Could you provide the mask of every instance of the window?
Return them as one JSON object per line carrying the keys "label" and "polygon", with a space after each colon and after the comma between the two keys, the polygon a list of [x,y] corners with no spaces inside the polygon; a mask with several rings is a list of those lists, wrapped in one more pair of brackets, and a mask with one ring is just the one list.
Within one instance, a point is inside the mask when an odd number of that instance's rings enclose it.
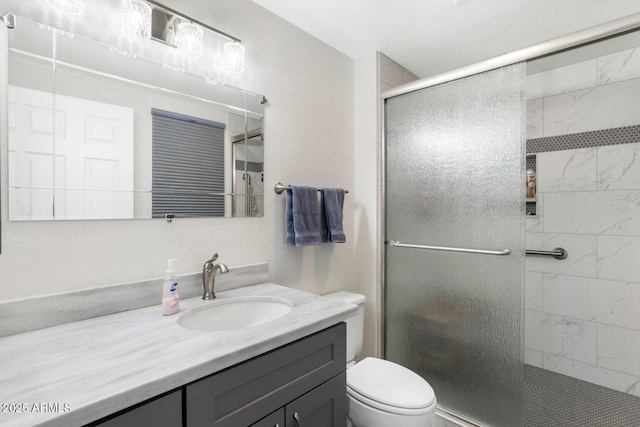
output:
{"label": "window", "polygon": [[152,217],[161,218],[168,214],[174,214],[176,218],[187,217],[225,216],[224,198],[224,134],[225,124],[152,108]]}

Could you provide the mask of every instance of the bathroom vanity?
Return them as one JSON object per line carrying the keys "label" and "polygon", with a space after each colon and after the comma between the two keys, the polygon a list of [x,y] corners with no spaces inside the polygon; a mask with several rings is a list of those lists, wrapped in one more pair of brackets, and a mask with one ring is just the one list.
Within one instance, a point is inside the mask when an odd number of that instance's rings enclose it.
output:
{"label": "bathroom vanity", "polygon": [[265,324],[236,330],[202,332],[186,329],[177,324],[178,316],[162,316],[160,304],[0,338],[0,354],[4,366],[0,373],[0,402],[14,406],[0,413],[0,424],[8,426],[50,425],[55,426],[87,425],[108,427],[149,425],[160,426],[329,426],[344,426],[346,421],[345,350],[345,327],[343,321],[356,313],[355,306],[271,283],[261,283],[219,292],[217,301],[207,302],[198,297],[182,300],[182,312],[229,299],[256,296],[286,299],[292,303],[291,311],[282,317]]}
{"label": "bathroom vanity", "polygon": [[271,427],[278,426],[343,427],[346,423],[345,323],[341,323],[222,371],[193,382],[173,391],[97,422],[90,426],[113,427],[151,425],[155,427],[242,426]]}

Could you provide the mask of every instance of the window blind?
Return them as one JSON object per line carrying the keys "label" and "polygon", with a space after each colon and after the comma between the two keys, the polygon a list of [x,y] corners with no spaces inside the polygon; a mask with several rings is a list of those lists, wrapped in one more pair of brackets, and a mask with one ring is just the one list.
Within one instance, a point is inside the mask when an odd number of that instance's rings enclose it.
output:
{"label": "window blind", "polygon": [[176,218],[185,217],[224,216],[224,134],[225,124],[153,108],[151,112],[152,116],[152,217],[161,218],[168,214],[174,214]]}

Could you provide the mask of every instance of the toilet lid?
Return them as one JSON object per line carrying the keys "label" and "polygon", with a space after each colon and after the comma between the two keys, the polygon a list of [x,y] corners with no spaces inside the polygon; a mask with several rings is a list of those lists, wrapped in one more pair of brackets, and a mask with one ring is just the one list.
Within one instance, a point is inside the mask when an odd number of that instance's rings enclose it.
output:
{"label": "toilet lid", "polygon": [[427,381],[414,372],[400,365],[386,360],[374,358],[366,358],[347,370],[347,386],[362,395],[374,401],[390,406],[411,409],[425,408],[433,404],[435,400],[435,393]]}

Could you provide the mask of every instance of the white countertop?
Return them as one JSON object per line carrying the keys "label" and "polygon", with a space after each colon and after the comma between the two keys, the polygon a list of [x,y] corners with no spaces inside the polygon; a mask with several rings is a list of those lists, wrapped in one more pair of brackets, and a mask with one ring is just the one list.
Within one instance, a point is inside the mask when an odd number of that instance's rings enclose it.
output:
{"label": "white countertop", "polygon": [[197,297],[181,301],[181,312],[172,316],[163,316],[159,305],[66,324],[11,336],[0,338],[0,426],[80,426],[206,376],[340,322],[356,313],[356,306],[270,283],[263,283],[217,293],[218,300],[234,297],[255,295],[285,298],[293,303],[292,311],[283,317],[266,324],[234,331],[201,332],[184,329],[177,324],[178,317],[188,309],[211,303]]}

